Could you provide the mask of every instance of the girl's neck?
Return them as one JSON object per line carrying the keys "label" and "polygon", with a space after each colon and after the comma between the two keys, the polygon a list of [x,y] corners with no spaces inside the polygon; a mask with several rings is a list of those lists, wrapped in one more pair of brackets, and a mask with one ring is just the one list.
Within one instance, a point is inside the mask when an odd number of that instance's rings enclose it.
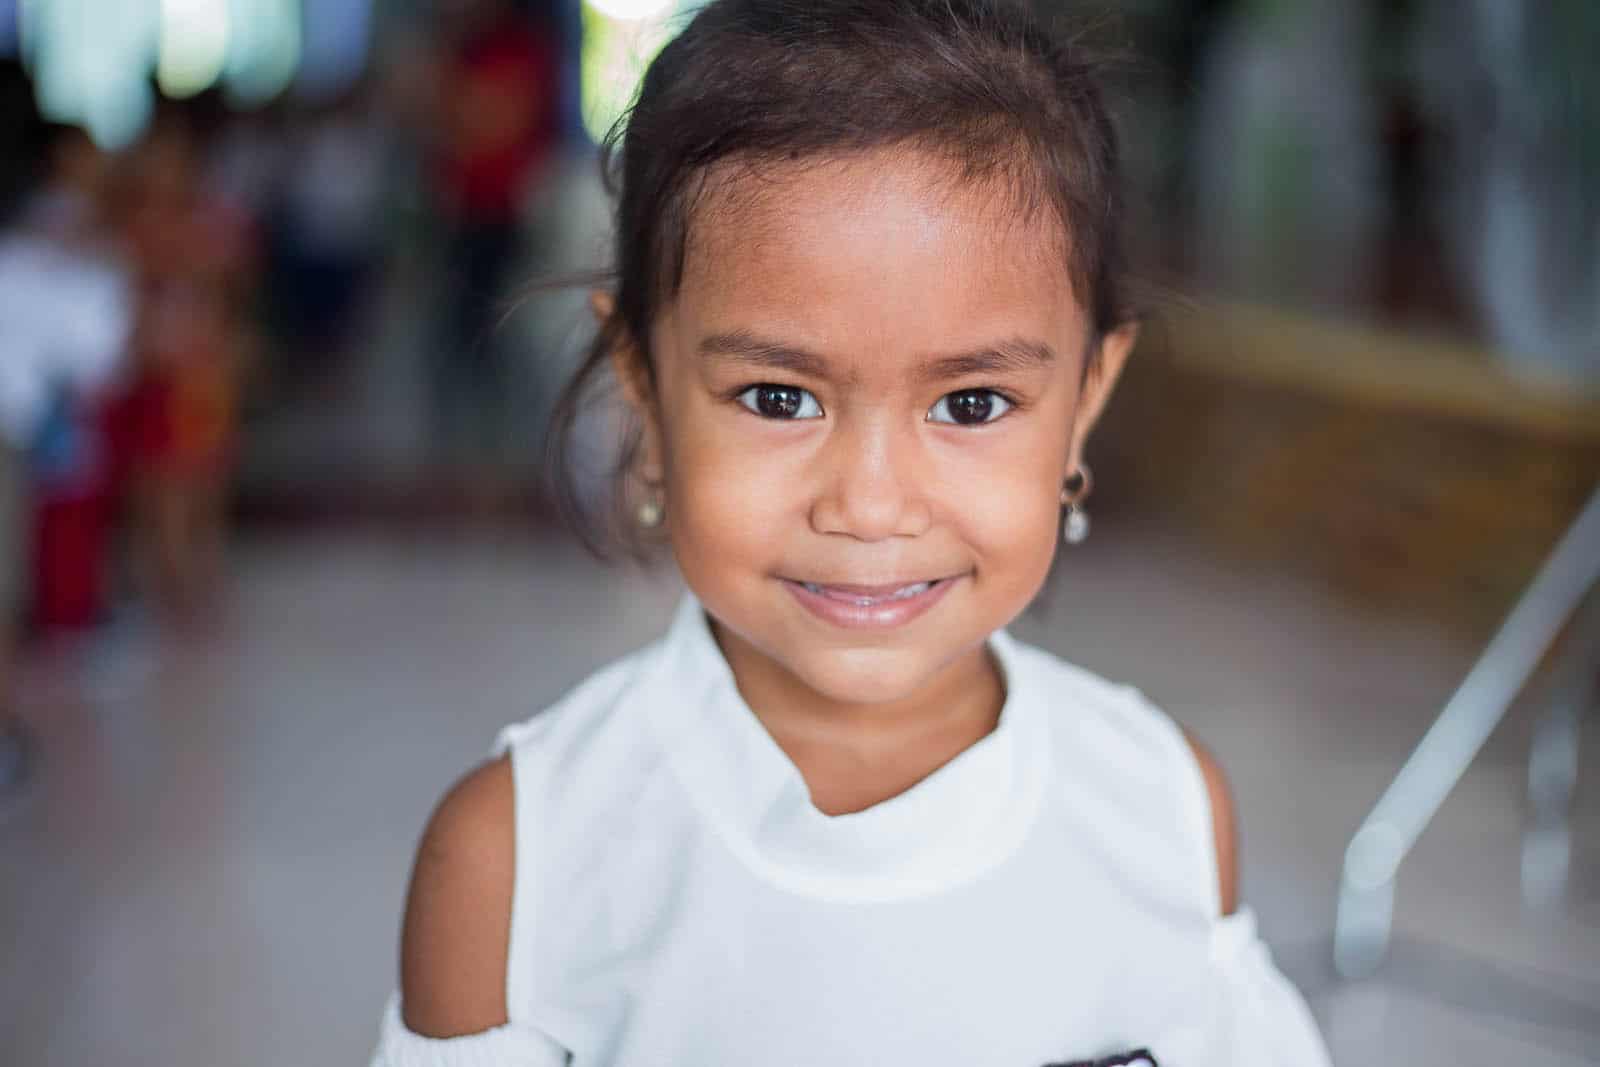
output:
{"label": "girl's neck", "polygon": [[986,645],[979,646],[946,667],[915,692],[893,702],[868,704],[840,701],[818,691],[728,630],[712,622],[713,633],[732,669],[740,695],[803,776],[815,806],[829,816],[860,811],[906,791],[995,730],[1005,695],[1000,672]]}

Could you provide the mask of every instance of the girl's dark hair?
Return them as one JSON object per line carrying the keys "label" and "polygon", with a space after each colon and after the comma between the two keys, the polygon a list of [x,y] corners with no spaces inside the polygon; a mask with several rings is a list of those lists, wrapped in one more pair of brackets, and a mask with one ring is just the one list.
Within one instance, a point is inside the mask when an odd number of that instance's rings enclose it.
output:
{"label": "girl's dark hair", "polygon": [[1093,64],[1077,43],[1047,30],[1020,0],[710,0],[650,65],[632,109],[612,129],[602,145],[602,175],[616,203],[613,273],[614,306],[557,404],[552,421],[551,454],[557,498],[590,548],[601,554],[630,523],[619,520],[640,441],[637,427],[629,432],[618,455],[612,513],[600,524],[584,507],[574,467],[576,425],[592,393],[609,379],[611,353],[624,348],[642,360],[643,382],[652,382],[651,325],[681,284],[691,223],[713,168],[836,158],[879,148],[909,148],[947,162],[955,179],[1003,181],[1017,196],[1019,210],[1048,209],[1059,223],[1065,271],[1099,338],[1132,317],[1124,302],[1121,233],[1123,215],[1118,144]]}

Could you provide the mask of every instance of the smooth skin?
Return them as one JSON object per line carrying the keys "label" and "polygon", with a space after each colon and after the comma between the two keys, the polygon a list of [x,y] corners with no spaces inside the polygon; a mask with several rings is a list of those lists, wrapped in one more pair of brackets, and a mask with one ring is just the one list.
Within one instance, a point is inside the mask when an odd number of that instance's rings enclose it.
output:
{"label": "smooth skin", "polygon": [[[1059,537],[1060,494],[1137,338],[1131,326],[1097,340],[1064,268],[1063,236],[1045,216],[1021,216],[1006,188],[954,184],[940,161],[886,150],[768,173],[758,188],[730,196],[713,180],[693,227],[682,287],[658,317],[651,340],[653,375],[633,347],[614,353],[624,392],[646,430],[638,478],[663,497],[672,551],[688,586],[702,602],[745,701],[800,771],[819,810],[830,815],[862,810],[909,789],[994,730],[1005,693],[985,640],[1020,614],[1046,580]],[[402,953],[403,1016],[412,1031],[439,1038],[502,1025],[514,847],[511,774],[503,759],[470,774],[442,803],[423,839],[413,878]],[[933,608],[901,627],[863,631],[830,624],[801,606],[790,584],[899,585],[938,579],[950,584]],[[1195,745],[1212,801],[1221,912],[1234,911],[1237,868],[1233,811],[1225,778],[1213,757]],[[609,296],[598,295],[597,314],[610,314]]]}

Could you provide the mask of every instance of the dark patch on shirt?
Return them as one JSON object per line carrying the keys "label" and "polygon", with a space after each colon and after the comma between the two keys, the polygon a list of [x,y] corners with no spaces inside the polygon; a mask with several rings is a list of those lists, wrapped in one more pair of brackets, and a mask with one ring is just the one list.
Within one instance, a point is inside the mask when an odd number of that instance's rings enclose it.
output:
{"label": "dark patch on shirt", "polygon": [[1146,1048],[1092,1060],[1078,1060],[1047,1064],[1043,1067],[1159,1067],[1155,1058]]}

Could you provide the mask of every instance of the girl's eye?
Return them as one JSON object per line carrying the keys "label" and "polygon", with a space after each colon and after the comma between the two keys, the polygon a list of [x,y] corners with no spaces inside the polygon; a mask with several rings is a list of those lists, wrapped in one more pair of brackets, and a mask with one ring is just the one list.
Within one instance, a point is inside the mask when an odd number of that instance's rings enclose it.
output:
{"label": "girl's eye", "polygon": [[995,421],[1012,408],[1011,402],[992,390],[976,389],[946,394],[930,410],[927,417],[929,421],[962,425],[978,425]]}
{"label": "girl's eye", "polygon": [[740,404],[752,412],[765,418],[784,420],[795,420],[821,418],[823,413],[817,400],[809,391],[797,387],[763,384],[750,387],[739,394],[737,398]]}

